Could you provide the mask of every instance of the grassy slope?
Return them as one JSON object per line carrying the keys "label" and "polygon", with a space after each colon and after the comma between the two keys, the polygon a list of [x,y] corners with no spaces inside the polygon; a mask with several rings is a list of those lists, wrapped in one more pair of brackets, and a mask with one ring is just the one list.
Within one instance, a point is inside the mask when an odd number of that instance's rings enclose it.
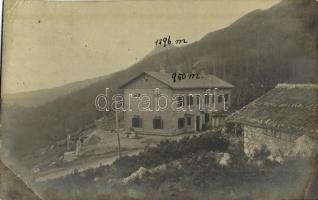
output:
{"label": "grassy slope", "polygon": [[[198,137],[186,138],[179,141],[163,141],[157,147],[149,148],[137,156],[129,157],[123,157],[110,166],[102,166],[95,169],[90,169],[78,174],[71,175],[58,179],[35,185],[37,189],[50,199],[151,199],[257,199],[298,199],[303,198],[304,192],[311,178],[313,167],[318,164],[300,160],[289,160],[282,164],[267,160],[268,151],[264,150],[258,152],[254,159],[249,161],[242,151],[241,144],[228,146],[228,135],[225,139],[221,135],[206,134]],[[228,165],[220,166],[218,155],[222,155],[226,151],[231,157]],[[140,174],[129,182],[122,181],[142,168],[148,172]]]}

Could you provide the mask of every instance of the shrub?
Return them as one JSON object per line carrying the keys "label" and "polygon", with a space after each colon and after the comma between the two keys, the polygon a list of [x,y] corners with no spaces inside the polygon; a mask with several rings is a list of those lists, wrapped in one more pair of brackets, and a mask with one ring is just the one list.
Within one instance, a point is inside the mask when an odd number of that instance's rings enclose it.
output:
{"label": "shrub", "polygon": [[129,175],[135,171],[139,168],[137,165],[137,157],[135,156],[125,156],[118,159],[113,163],[112,167],[117,176],[121,177],[125,177]]}
{"label": "shrub", "polygon": [[170,162],[179,158],[185,155],[192,154],[197,152],[208,151],[228,151],[229,144],[228,140],[227,140],[220,135],[204,134],[203,135],[191,137],[185,137],[178,141],[173,140],[171,141],[168,140],[162,141],[154,148],[149,148],[138,156],[138,165],[145,167],[153,167],[160,164]]}

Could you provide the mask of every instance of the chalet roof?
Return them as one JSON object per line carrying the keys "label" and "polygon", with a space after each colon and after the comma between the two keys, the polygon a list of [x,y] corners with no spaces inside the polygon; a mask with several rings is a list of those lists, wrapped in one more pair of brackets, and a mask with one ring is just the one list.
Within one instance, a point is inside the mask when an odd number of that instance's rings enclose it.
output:
{"label": "chalet roof", "polygon": [[318,137],[318,111],[317,107],[318,103],[318,85],[310,84],[278,84],[276,87],[244,107],[230,115],[226,120],[230,122],[245,124],[259,127],[286,131],[290,133],[309,133],[315,137]]}
{"label": "chalet roof", "polygon": [[175,83],[172,78],[172,73],[162,72],[142,72],[121,86],[120,88],[123,88],[130,84],[131,82],[135,80],[141,76],[146,74],[160,81],[165,84],[174,89],[183,89],[204,88],[232,88],[235,87],[231,84],[213,75],[209,74],[200,75],[200,79],[191,79],[187,78],[182,80],[177,80]]}

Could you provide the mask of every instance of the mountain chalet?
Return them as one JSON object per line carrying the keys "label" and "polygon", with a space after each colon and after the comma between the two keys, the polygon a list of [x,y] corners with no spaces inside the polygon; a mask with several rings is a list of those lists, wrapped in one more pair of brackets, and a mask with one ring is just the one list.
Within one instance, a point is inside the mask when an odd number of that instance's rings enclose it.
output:
{"label": "mountain chalet", "polygon": [[[124,84],[120,87],[123,91],[124,95],[124,104],[129,105],[130,109],[124,112],[124,128],[128,131],[132,129],[137,133],[170,136],[180,134],[197,132],[212,128],[218,127],[223,124],[227,114],[226,110],[230,107],[231,101],[231,90],[234,86],[219,78],[213,75],[207,74],[200,74],[200,78],[186,78],[182,80],[173,80],[173,74],[162,70],[159,72],[142,72]],[[150,111],[144,111],[139,109],[140,100],[144,95],[148,96],[149,103],[151,101]],[[168,105],[165,110],[157,110],[155,101],[160,105]],[[177,102],[177,108],[184,107],[184,110],[175,110],[172,106],[174,101]],[[208,105],[213,106],[213,110],[209,109]],[[208,89],[212,94],[207,94]],[[163,96],[168,98],[165,100]]]}

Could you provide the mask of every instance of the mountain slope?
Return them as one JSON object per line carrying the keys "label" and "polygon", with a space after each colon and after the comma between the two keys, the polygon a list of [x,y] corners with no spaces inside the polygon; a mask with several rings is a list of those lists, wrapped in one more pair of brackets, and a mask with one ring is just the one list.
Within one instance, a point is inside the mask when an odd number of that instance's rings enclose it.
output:
{"label": "mountain slope", "polygon": [[53,88],[37,90],[35,91],[22,92],[10,94],[4,94],[2,95],[2,99],[5,104],[13,104],[22,106],[29,107],[39,106],[51,101],[52,101],[60,97],[66,96],[72,92],[80,90],[90,85],[107,77],[108,76],[103,76],[105,77],[99,77],[71,83],[61,86]]}
{"label": "mountain slope", "polygon": [[[128,79],[142,71],[158,71],[162,65],[166,65],[168,71],[174,72],[179,68],[184,71],[191,71],[194,66],[199,72],[200,70],[217,75],[236,86],[233,95],[233,106],[239,108],[274,87],[279,82],[317,82],[317,75],[318,57],[317,53],[318,33],[318,2],[311,0],[285,0],[267,10],[257,10],[242,17],[227,28],[207,34],[200,40],[192,44],[178,48],[173,48],[149,56],[127,69],[113,74],[80,90],[71,93],[39,107],[30,109],[20,108],[16,106],[4,106],[2,120],[4,132],[6,136],[8,146],[15,157],[20,158],[38,148],[65,137],[67,130],[75,131],[89,124],[93,123],[94,119],[113,114],[106,112],[97,112],[94,106],[94,100],[97,95],[105,92],[106,87],[110,88],[110,94],[119,92],[118,87]],[[21,148],[14,148],[17,144]]]}

